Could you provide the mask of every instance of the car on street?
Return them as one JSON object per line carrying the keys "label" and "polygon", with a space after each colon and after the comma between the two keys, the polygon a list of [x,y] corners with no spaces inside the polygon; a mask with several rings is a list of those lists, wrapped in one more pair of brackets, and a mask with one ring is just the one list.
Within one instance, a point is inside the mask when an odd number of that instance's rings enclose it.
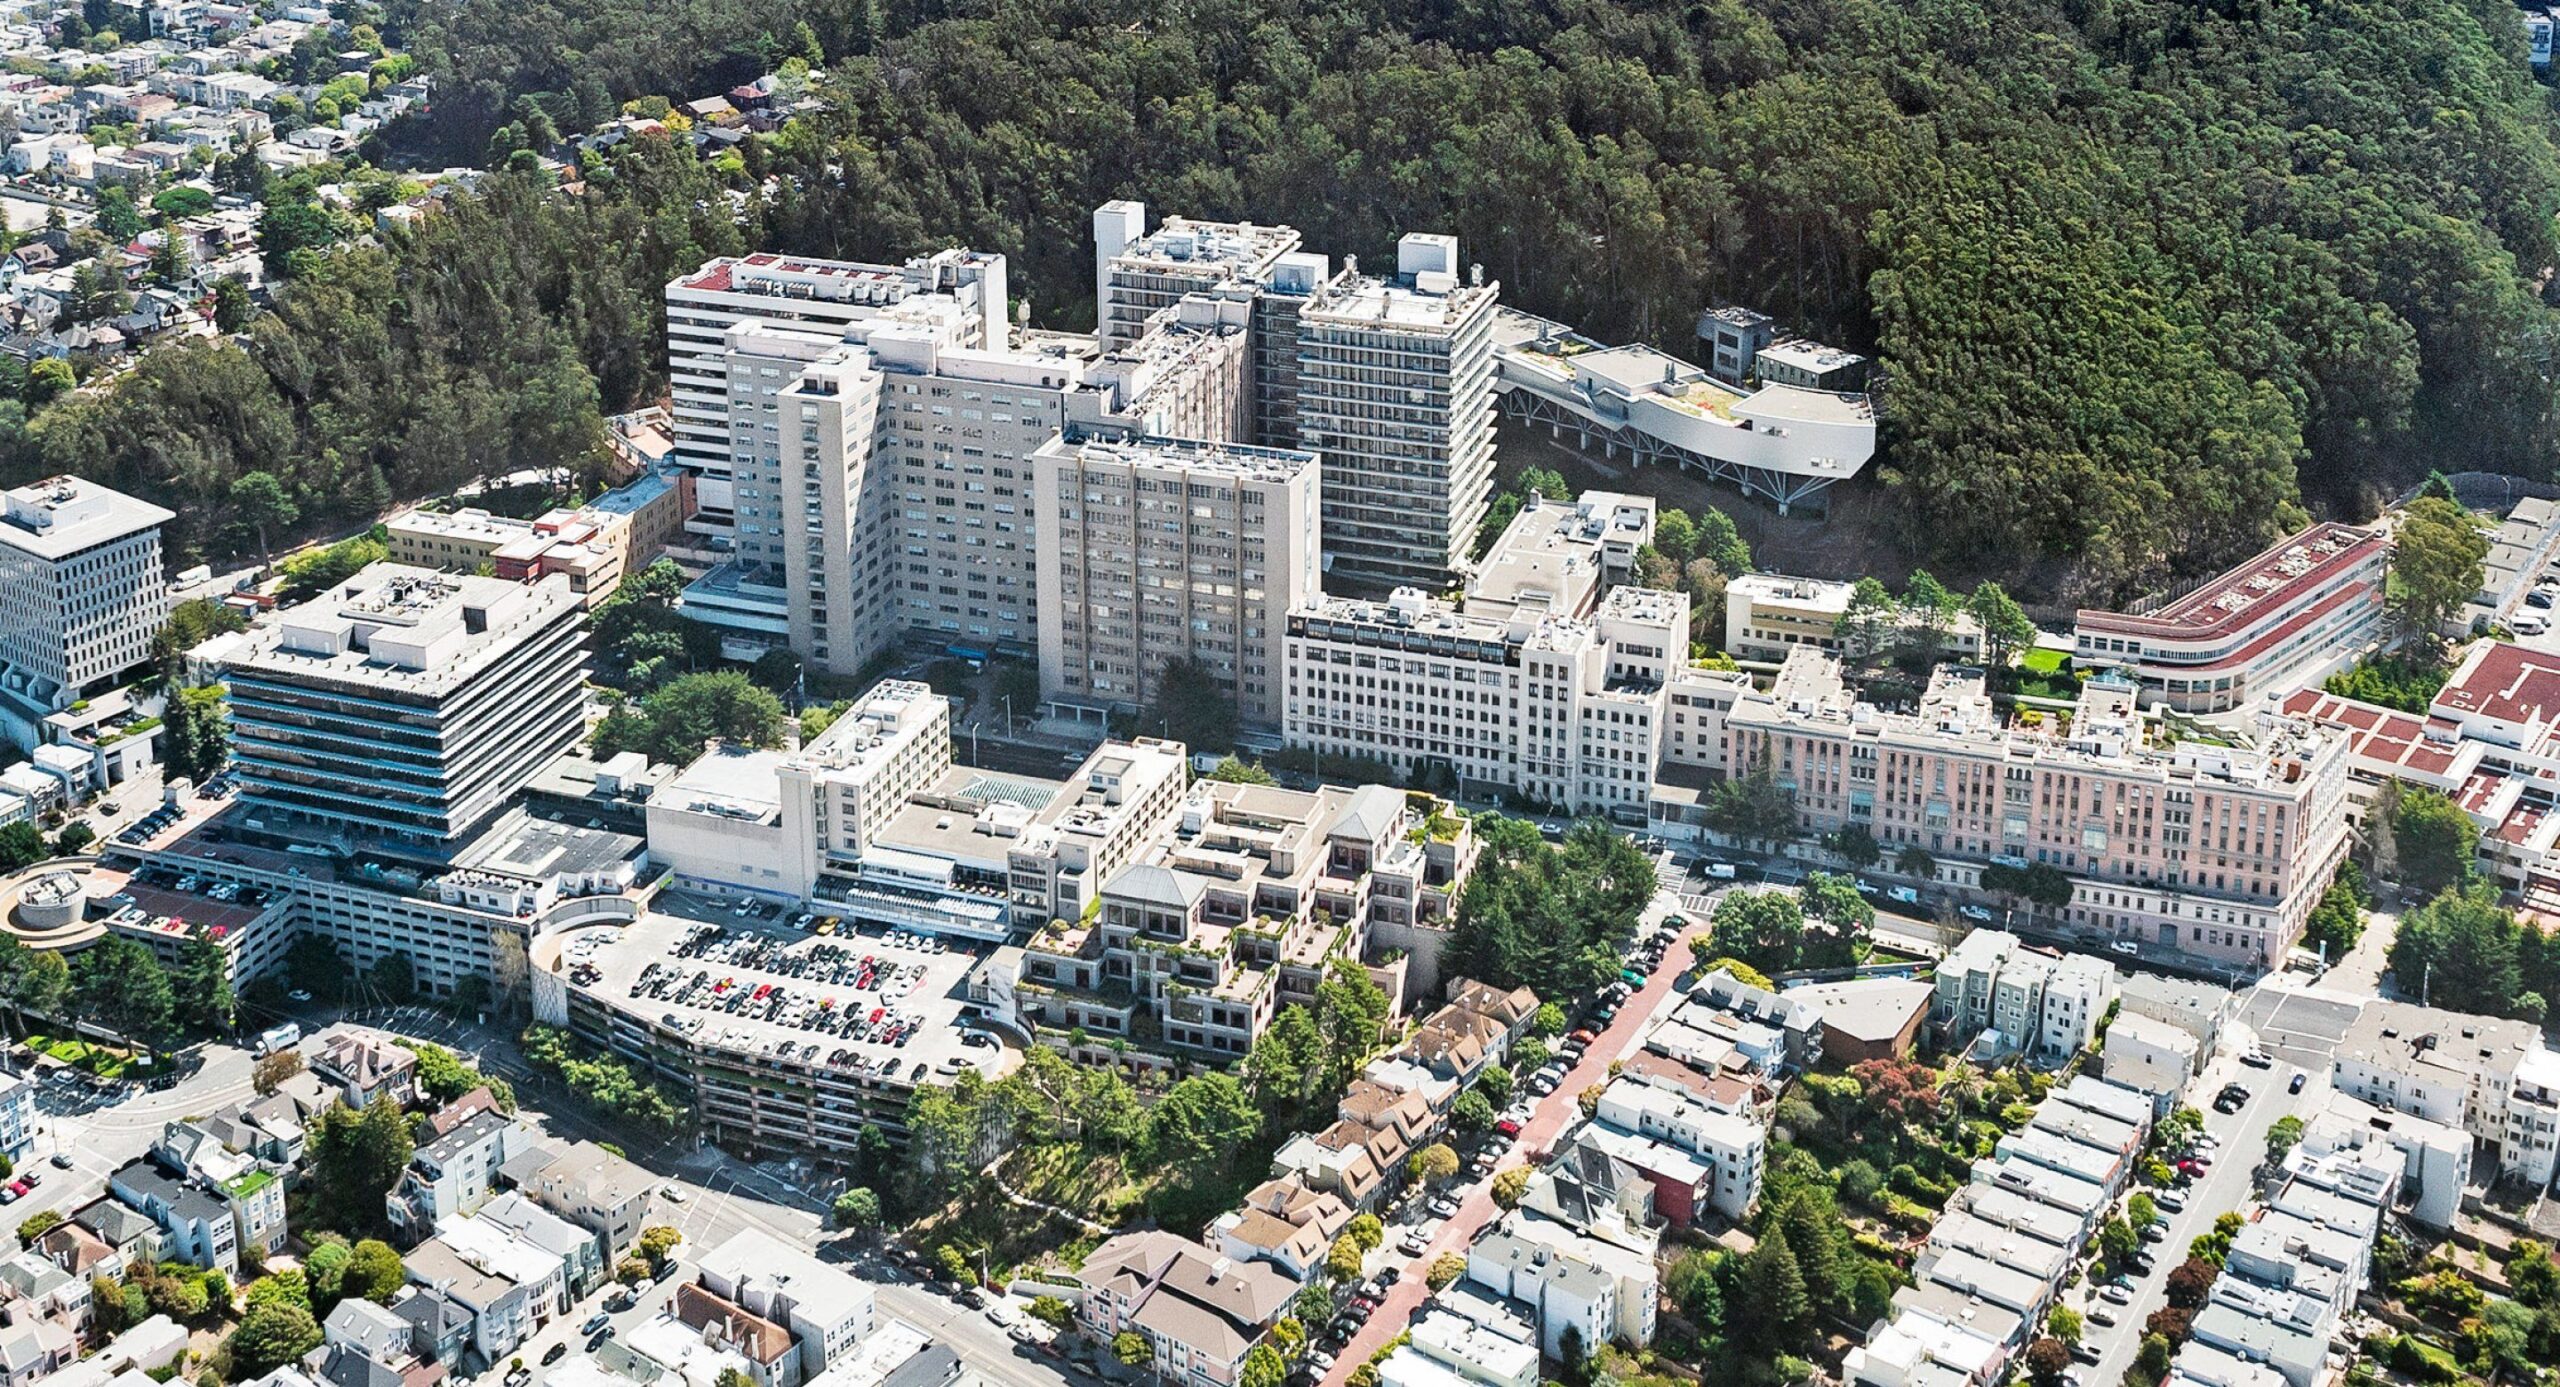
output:
{"label": "car on street", "polygon": [[1399,1250],[1409,1257],[1418,1257],[1427,1251],[1430,1244],[1430,1236],[1421,1228],[1416,1228],[1406,1234],[1399,1244]]}
{"label": "car on street", "polygon": [[2288,1083],[2288,1094],[2298,1094],[2303,1090],[2308,1076],[2303,1073],[2296,1073]]}
{"label": "car on street", "polygon": [[2088,1323],[2103,1327],[2113,1327],[2117,1322],[2117,1318],[2113,1311],[2104,1306],[2091,1307],[2083,1317]]}
{"label": "car on street", "polygon": [[2248,1067],[2262,1069],[2270,1068],[2274,1060],[2262,1050],[2253,1048],[2242,1053],[2239,1058],[2241,1064]]}
{"label": "car on street", "polygon": [[2115,940],[2109,946],[2111,951],[2121,955],[2130,956],[2135,956],[2139,954],[2139,946],[2130,940]]}
{"label": "car on street", "polygon": [[1506,1117],[1496,1124],[1495,1131],[1503,1136],[1516,1138],[1522,1129],[1522,1124],[1516,1119]]}
{"label": "car on street", "polygon": [[524,1387],[531,1382],[532,1372],[530,1368],[518,1367],[506,1375],[503,1380],[504,1387]]}
{"label": "car on street", "polygon": [[298,1004],[307,1003],[313,1000],[313,995],[308,990],[297,988],[287,993],[289,1001]]}
{"label": "car on street", "polygon": [[1994,920],[1994,915],[1988,908],[1975,904],[1967,904],[1959,908],[1958,913],[1964,919],[1979,924],[1986,924]]}
{"label": "car on street", "polygon": [[1460,1205],[1457,1199],[1447,1193],[1434,1197],[1426,1207],[1434,1215],[1443,1218],[1452,1217],[1459,1211]]}
{"label": "car on street", "polygon": [[2158,1223],[2154,1223],[2141,1230],[2140,1237],[2143,1242],[2155,1244],[2165,1241],[2168,1235],[2165,1227]]}
{"label": "car on street", "polygon": [[583,1335],[591,1335],[604,1328],[610,1324],[610,1316],[604,1313],[596,1313],[581,1325],[579,1332]]}
{"label": "car on street", "polygon": [[2184,1196],[2174,1191],[2163,1191],[2154,1194],[2154,1203],[2162,1210],[2169,1213],[2183,1212],[2185,1205]]}
{"label": "car on street", "polygon": [[2101,1361],[2102,1356],[2095,1345],[2084,1341],[2073,1344],[2071,1352],[2074,1360],[2086,1364],[2094,1365]]}
{"label": "car on street", "polygon": [[2110,1283],[2099,1292],[2100,1299],[2112,1304],[2121,1306],[2129,1304],[2132,1298],[2132,1292],[2123,1285]]}
{"label": "car on street", "polygon": [[555,1344],[543,1354],[540,1361],[543,1366],[549,1366],[566,1356],[569,1350],[569,1345],[565,1342]]}
{"label": "car on street", "polygon": [[68,1152],[57,1152],[50,1158],[52,1164],[61,1169],[70,1169],[74,1167],[74,1160]]}
{"label": "car on street", "polygon": [[669,1184],[662,1187],[660,1194],[666,1201],[676,1204],[681,1204],[686,1201],[687,1195],[681,1187],[674,1184]]}

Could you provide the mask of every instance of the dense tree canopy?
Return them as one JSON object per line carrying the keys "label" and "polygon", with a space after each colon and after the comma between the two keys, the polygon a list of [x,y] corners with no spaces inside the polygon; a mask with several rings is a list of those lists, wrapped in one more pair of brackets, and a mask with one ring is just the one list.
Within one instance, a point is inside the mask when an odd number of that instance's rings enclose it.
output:
{"label": "dense tree canopy", "polygon": [[[1075,0],[809,5],[842,105],[783,139],[769,227],[791,246],[868,256],[958,241],[1004,250],[1046,317],[1070,326],[1088,312],[1090,207],[1123,194],[1194,214],[1293,222],[1316,248],[1377,258],[1410,228],[1451,230],[1513,302],[1593,329],[1680,344],[1699,305],[1733,299],[1882,358],[1888,478],[1909,500],[1908,538],[1923,552],[2065,559],[2098,588],[2133,584],[2255,544],[2297,518],[2303,493],[2351,504],[2445,454],[2447,467],[2516,466],[2548,452],[2555,430],[2552,315],[2533,290],[2553,256],[2560,161],[2508,7],[2486,0],[2360,0],[2313,8],[2219,10],[2172,4],[1898,6],[1875,0],[1568,0],[1554,5],[1265,4],[1111,7]],[[574,23],[492,38],[536,66],[575,61]],[[617,98],[622,64],[610,55],[585,61]],[[726,36],[692,53],[704,69],[735,51]]]}
{"label": "dense tree canopy", "polygon": [[1616,976],[1623,950],[1656,886],[1653,864],[1627,838],[1595,820],[1576,823],[1560,846],[1547,845],[1530,823],[1486,814],[1476,821],[1485,850],[1461,899],[1457,923],[1444,958],[1444,971],[1506,987],[1526,985],[1543,998],[1576,998],[1588,995]]}
{"label": "dense tree canopy", "polygon": [[[2560,258],[2560,163],[2550,105],[2528,76],[2513,8],[2493,0],[2345,0],[2317,7],[2199,7],[2155,0],[1899,5],[1880,0],[1560,0],[1548,5],[1061,0],[393,1],[382,27],[440,80],[432,110],[404,135],[439,159],[498,157],[511,171],[380,244],[321,249],[332,216],[303,195],[272,194],[261,240],[286,279],[277,311],[233,338],[153,352],[112,388],[70,394],[0,444],[0,472],[78,469],[177,506],[180,550],[243,532],[226,508],[235,481],[264,471],[310,525],[350,520],[477,473],[598,458],[600,417],[662,387],[661,288],[673,269],[754,243],[882,261],[958,242],[1006,253],[1037,321],[1068,328],[1090,321],[1090,209],[1120,195],[1193,215],[1292,222],[1312,249],[1379,262],[1405,230],[1448,230],[1522,308],[1687,350],[1697,308],[1733,300],[1880,359],[1885,482],[1902,538],[1921,557],[2001,570],[2020,593],[2128,591],[2231,559],[2319,504],[2356,512],[2435,465],[2540,470],[2560,438],[2560,317],[2536,292]],[[710,93],[781,64],[826,104],[706,164],[652,137],[581,165],[582,194],[560,197],[528,156],[622,111]],[[1668,536],[1728,573],[1740,562],[1699,519]]]}

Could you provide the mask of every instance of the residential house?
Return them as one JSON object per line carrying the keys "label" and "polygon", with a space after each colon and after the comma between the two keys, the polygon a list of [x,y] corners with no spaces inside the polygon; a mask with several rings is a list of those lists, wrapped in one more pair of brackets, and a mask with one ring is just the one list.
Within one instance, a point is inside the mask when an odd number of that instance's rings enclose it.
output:
{"label": "residential house", "polygon": [[1241,1260],[1259,1260],[1277,1267],[1301,1284],[1311,1279],[1321,1267],[1329,1247],[1354,1217],[1352,1208],[1335,1193],[1317,1190],[1297,1178],[1279,1178],[1264,1182],[1249,1193],[1240,1207],[1221,1215],[1208,1230],[1220,1253]]}
{"label": "residential house", "polygon": [[601,1243],[595,1233],[543,1208],[520,1192],[511,1191],[493,1198],[474,1215],[474,1221],[503,1231],[517,1242],[528,1245],[557,1260],[563,1266],[569,1301],[580,1300],[602,1285],[607,1270]]}
{"label": "residential house", "polygon": [[411,1239],[422,1237],[450,1218],[473,1213],[495,1192],[499,1170],[509,1159],[536,1144],[537,1130],[525,1121],[491,1110],[475,1112],[452,1130],[417,1148],[397,1184],[386,1196],[386,1214],[395,1231]]}
{"label": "residential house", "polygon": [[680,1284],[666,1310],[673,1320],[697,1332],[706,1345],[736,1354],[747,1362],[746,1375],[760,1387],[796,1387],[803,1379],[801,1358],[786,1327],[754,1314],[696,1284]]}
{"label": "residential house", "polygon": [[345,1101],[352,1107],[364,1108],[383,1097],[404,1108],[415,1100],[416,1054],[382,1037],[367,1033],[349,1031],[331,1034],[311,1062],[312,1070],[339,1087]]}
{"label": "residential house", "polygon": [[601,1241],[602,1256],[610,1263],[634,1244],[653,1205],[658,1182],[650,1172],[592,1142],[581,1141],[542,1165],[530,1178],[517,1181],[518,1186],[546,1208],[595,1234]]}
{"label": "residential house", "polygon": [[1106,1341],[1123,1332],[1136,1332],[1152,1346],[1151,1368],[1160,1376],[1205,1387],[1232,1387],[1240,1381],[1244,1358],[1286,1308],[1299,1286],[1287,1277],[1263,1264],[1233,1260],[1178,1234],[1154,1230],[1119,1234],[1089,1253],[1079,1275],[1087,1289],[1077,1315],[1089,1334]]}
{"label": "residential house", "polygon": [[161,1256],[236,1276],[239,1264],[239,1232],[230,1204],[198,1183],[173,1178],[148,1159],[132,1161],[109,1175],[110,1194],[153,1219],[161,1231]]}
{"label": "residential house", "polygon": [[762,1231],[747,1228],[704,1255],[700,1263],[702,1288],[764,1319],[788,1326],[798,1346],[803,1377],[815,1377],[872,1334],[876,1316],[873,1289],[866,1283]]}
{"label": "residential house", "polygon": [[1821,1056],[1827,1063],[1844,1068],[1869,1060],[1904,1058],[1911,1052],[1935,995],[1932,983],[1914,978],[1874,977],[1793,987],[1784,994],[1792,1002],[1817,1008],[1821,1023]]}
{"label": "residential house", "polygon": [[[407,1278],[460,1311],[466,1328],[457,1345],[458,1358],[445,1359],[463,1367],[500,1363],[538,1327],[539,1291],[546,1277],[530,1264],[530,1256],[506,1258],[531,1277],[531,1287],[504,1269],[466,1255],[440,1238],[428,1238],[403,1255]],[[557,1281],[561,1273],[555,1266],[549,1279]]]}
{"label": "residential house", "polygon": [[162,1237],[158,1222],[140,1209],[112,1197],[99,1198],[73,1212],[65,1226],[75,1226],[87,1231],[106,1249],[113,1268],[108,1274],[121,1277],[125,1268],[141,1262],[156,1262],[161,1259]]}

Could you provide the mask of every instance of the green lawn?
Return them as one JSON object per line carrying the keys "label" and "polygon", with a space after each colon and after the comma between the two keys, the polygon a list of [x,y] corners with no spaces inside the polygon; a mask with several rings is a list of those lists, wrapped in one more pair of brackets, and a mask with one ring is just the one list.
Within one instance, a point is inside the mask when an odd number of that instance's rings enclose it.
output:
{"label": "green lawn", "polygon": [[104,1078],[120,1078],[135,1062],[129,1053],[76,1038],[54,1038],[38,1035],[29,1037],[28,1043],[37,1050],[63,1063]]}
{"label": "green lawn", "polygon": [[2057,648],[2037,646],[2028,650],[2019,662],[2022,669],[2031,673],[2049,675],[2060,672],[2069,661],[2069,653]]}

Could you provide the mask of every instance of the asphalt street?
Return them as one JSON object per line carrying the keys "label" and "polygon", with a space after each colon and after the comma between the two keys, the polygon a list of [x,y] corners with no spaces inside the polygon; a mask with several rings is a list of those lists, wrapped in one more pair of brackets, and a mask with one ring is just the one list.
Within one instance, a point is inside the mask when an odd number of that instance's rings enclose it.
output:
{"label": "asphalt street", "polygon": [[[1492,1171],[1473,1179],[1462,1173],[1440,1189],[1459,1203],[1456,1212],[1443,1220],[1428,1217],[1421,1198],[1410,1198],[1401,1207],[1369,1269],[1392,1264],[1402,1269],[1400,1278],[1365,1324],[1337,1352],[1336,1361],[1323,1377],[1327,1387],[1336,1387],[1388,1340],[1404,1330],[1429,1293],[1424,1276],[1431,1263],[1446,1252],[1462,1252],[1500,1213],[1492,1197],[1491,1184],[1500,1171],[1539,1160],[1565,1128],[1581,1119],[1578,1095],[1587,1087],[1606,1081],[1610,1065],[1633,1049],[1654,1014],[1673,993],[1692,957],[1686,940],[1707,931],[1707,913],[1684,902],[1668,880],[1644,915],[1639,933],[1646,933],[1675,913],[1684,913],[1687,923],[1680,938],[1671,943],[1651,978],[1620,1005],[1617,1015],[1553,1092],[1535,1102],[1532,1118]],[[1409,1230],[1434,1224],[1427,1246],[1419,1256],[1404,1253],[1398,1245]]]}
{"label": "asphalt street", "polygon": [[[2183,1190],[2185,1208],[2172,1216],[2167,1238],[2152,1247],[2152,1271],[2135,1279],[2128,1303],[2119,1305],[2099,1297],[2100,1288],[2083,1280],[2071,1302],[2085,1313],[2102,1305],[2117,1321],[2112,1326],[2086,1323],[2083,1340],[2101,1353],[2100,1362],[2082,1371],[2083,1382],[2110,1385],[2122,1380],[2138,1350],[2146,1318],[2166,1305],[2165,1282],[2170,1271],[2185,1259],[2187,1247],[2225,1212],[2247,1212],[2258,1192],[2254,1170],[2263,1158],[2266,1132],[2277,1118],[2318,1100],[2326,1084],[2325,1070],[2309,1078],[2301,1096],[2288,1095],[2287,1086],[2299,1069],[2280,1060],[2270,1069],[2249,1069],[2236,1063],[2237,1046],[2212,1063],[2192,1091],[2209,1133],[2220,1143],[2204,1176]],[[2211,1097],[2232,1080],[2249,1090],[2250,1098],[2237,1112],[2226,1115],[2210,1108]]]}

